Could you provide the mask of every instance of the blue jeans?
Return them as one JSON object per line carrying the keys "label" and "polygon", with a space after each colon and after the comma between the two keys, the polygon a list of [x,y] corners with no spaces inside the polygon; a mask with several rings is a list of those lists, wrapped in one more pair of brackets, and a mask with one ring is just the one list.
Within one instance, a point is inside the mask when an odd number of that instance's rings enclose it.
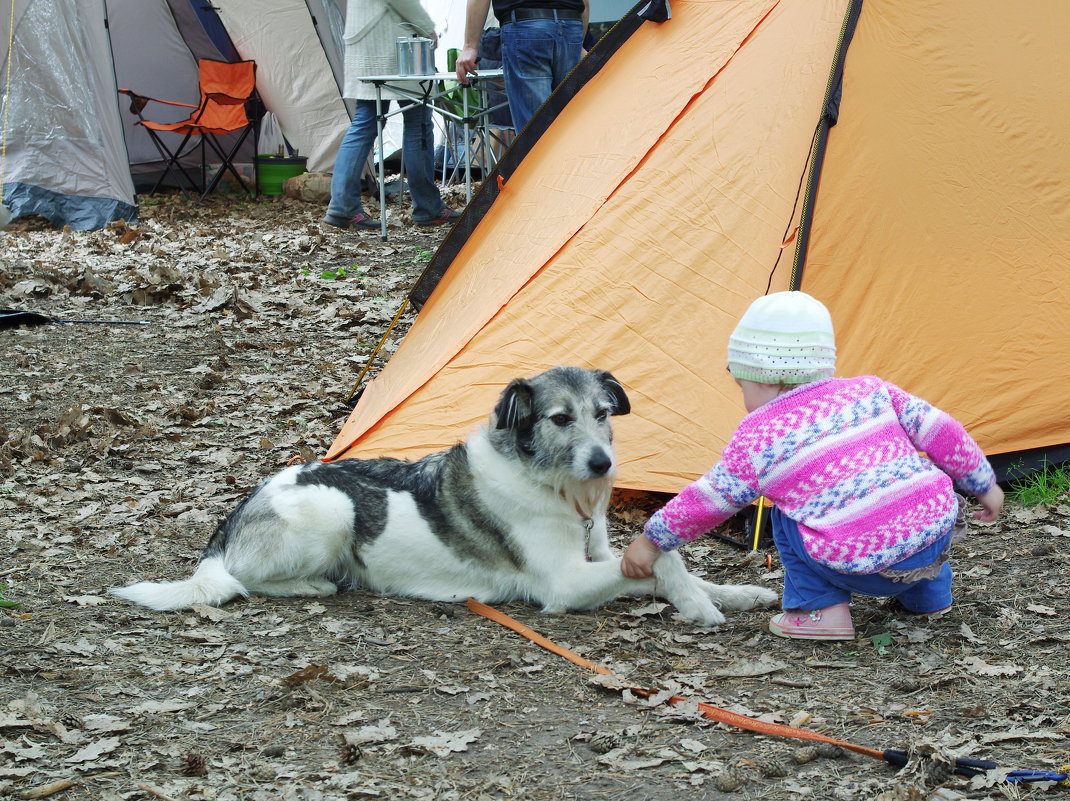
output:
{"label": "blue jeans", "polygon": [[[348,223],[357,213],[364,213],[361,203],[361,174],[377,137],[376,104],[374,100],[357,100],[353,120],[340,145],[333,172],[331,184],[331,197],[325,217],[337,223]],[[430,107],[422,104],[408,101],[399,101],[403,119],[403,157],[413,208],[413,221],[424,222],[437,218],[446,207],[434,182],[434,138]],[[383,100],[384,114],[390,102]]]}
{"label": "blue jeans", "polygon": [[577,20],[532,19],[511,22],[501,26],[502,52],[505,87],[516,132],[521,131],[538,109],[580,60],[584,32],[582,22]]}
{"label": "blue jeans", "polygon": [[[774,507],[769,514],[773,536],[785,573],[782,607],[786,609],[814,610],[849,601],[852,594],[880,597],[895,597],[907,610],[922,614],[944,609],[952,604],[951,582],[952,570],[949,562],[945,562],[936,578],[906,583],[893,581],[881,575],[855,575],[839,573],[815,561],[806,551],[796,522]],[[945,549],[950,533],[921,551],[890,567],[901,570],[920,568],[932,564]]]}

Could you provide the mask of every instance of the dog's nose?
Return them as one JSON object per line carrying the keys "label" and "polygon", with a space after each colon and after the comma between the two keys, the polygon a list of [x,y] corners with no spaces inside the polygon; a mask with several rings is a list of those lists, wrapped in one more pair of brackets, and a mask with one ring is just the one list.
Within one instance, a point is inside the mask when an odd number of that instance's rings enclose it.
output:
{"label": "dog's nose", "polygon": [[612,459],[603,451],[600,450],[590,456],[588,463],[588,469],[593,476],[602,476],[606,475],[612,466]]}

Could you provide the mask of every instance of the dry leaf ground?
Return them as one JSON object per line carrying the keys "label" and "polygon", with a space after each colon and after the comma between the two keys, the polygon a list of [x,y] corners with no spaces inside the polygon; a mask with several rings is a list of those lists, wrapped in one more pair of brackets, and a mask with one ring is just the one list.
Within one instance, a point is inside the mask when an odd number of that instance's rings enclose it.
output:
{"label": "dry leaf ground", "polygon": [[[0,330],[0,593],[19,607],[0,611],[0,794],[49,793],[69,799],[651,799],[814,799],[1035,798],[1067,789],[977,787],[923,759],[900,774],[881,762],[800,741],[758,736],[699,719],[693,707],[656,705],[590,683],[589,673],[456,606],[349,593],[328,599],[259,599],[185,613],[155,614],[108,597],[109,585],[188,574],[217,519],[259,480],[299,453],[311,459],[325,451],[349,411],[342,400],[443,232],[398,224],[385,244],[375,234],[323,232],[317,221],[323,209],[295,201],[212,201],[201,207],[170,197],[144,207],[140,222],[91,233],[57,232],[29,220],[0,233],[0,304],[61,318],[144,321],[144,325],[56,324]],[[812,644],[780,640],[764,632],[768,612],[735,614],[718,630],[696,629],[646,599],[581,614],[544,616],[520,604],[504,610],[638,685],[672,687],[681,695],[873,747],[969,754],[1013,767],[1050,769],[1070,762],[1070,691],[1067,682],[1070,500],[1047,508],[1014,507],[998,525],[977,528],[956,554],[958,603],[938,621],[914,620],[875,598],[856,602],[857,642]],[[692,566],[718,581],[779,583],[777,559],[754,558],[714,538],[687,549]],[[622,544],[662,499],[622,494],[613,509],[614,538]]]}

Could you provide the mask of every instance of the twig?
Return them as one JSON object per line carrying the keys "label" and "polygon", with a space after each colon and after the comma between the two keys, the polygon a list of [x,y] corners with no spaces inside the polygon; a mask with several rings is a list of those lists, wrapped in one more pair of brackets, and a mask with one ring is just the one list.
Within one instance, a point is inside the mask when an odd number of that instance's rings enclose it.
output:
{"label": "twig", "polygon": [[156,789],[144,784],[138,784],[137,788],[142,791],[161,799],[165,801],[174,801],[176,800]]}
{"label": "twig", "polygon": [[808,688],[813,686],[813,682],[809,678],[805,678],[796,680],[790,679],[774,677],[770,679],[771,683],[793,688]]}
{"label": "twig", "polygon": [[45,798],[73,787],[73,782],[68,779],[63,779],[47,784],[21,791],[17,794],[17,798],[22,799],[36,799]]}

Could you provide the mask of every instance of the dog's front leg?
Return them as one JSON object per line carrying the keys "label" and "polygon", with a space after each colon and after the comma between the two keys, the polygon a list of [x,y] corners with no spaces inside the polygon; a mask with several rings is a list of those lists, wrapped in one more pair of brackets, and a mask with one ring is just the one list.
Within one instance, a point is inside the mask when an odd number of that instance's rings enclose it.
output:
{"label": "dog's front leg", "polygon": [[699,579],[688,572],[679,553],[674,550],[661,553],[654,563],[653,569],[657,587],[657,594],[666,598],[686,618],[701,625],[711,626],[723,623],[725,619],[721,612],[703,589]]}
{"label": "dog's front leg", "polygon": [[615,557],[599,562],[585,562],[568,574],[554,574],[542,599],[544,612],[559,612],[594,608],[622,596],[658,595],[667,598],[685,618],[700,625],[711,626],[724,622],[724,617],[687,571],[677,553],[671,552],[662,555],[655,563],[653,578],[636,580],[625,577],[620,571],[620,559]]}
{"label": "dog's front leg", "polygon": [[569,570],[549,566],[542,574],[544,578],[538,596],[543,605],[542,612],[553,613],[591,609],[623,596],[640,596],[653,594],[655,583],[653,579],[633,580],[624,576],[620,569],[620,559],[609,554],[607,560],[575,562]]}

